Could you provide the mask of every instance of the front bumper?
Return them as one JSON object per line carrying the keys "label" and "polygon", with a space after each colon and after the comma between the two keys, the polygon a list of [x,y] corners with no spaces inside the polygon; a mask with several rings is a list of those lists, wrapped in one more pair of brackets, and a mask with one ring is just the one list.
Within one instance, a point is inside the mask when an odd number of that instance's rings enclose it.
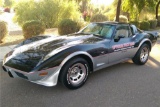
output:
{"label": "front bumper", "polygon": [[[45,86],[52,87],[50,86],[55,86],[57,84],[58,80],[59,72],[60,72],[60,68],[59,66],[55,67],[40,71],[31,72],[29,73],[22,71],[6,66],[2,66],[3,70],[9,73],[10,77],[16,78],[19,77],[17,78],[22,78],[31,82]],[[47,73],[47,75],[43,76],[44,75],[39,75],[42,73]]]}

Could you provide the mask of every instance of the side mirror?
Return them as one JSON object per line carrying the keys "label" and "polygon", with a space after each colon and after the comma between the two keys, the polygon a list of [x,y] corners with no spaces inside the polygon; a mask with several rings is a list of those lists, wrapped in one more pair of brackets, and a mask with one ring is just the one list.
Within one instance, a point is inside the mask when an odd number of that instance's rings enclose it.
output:
{"label": "side mirror", "polygon": [[123,35],[119,35],[118,38],[120,39],[121,38],[125,38],[125,36]]}
{"label": "side mirror", "polygon": [[125,36],[124,35],[120,35],[115,38],[114,39],[115,42],[118,42],[121,38],[125,38]]}

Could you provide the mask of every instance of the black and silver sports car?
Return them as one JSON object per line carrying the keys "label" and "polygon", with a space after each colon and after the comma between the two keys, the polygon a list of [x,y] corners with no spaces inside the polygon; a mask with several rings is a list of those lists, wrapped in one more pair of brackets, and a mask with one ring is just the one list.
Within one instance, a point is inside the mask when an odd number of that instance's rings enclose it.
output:
{"label": "black and silver sports car", "polygon": [[12,77],[19,77],[25,79],[34,83],[40,84],[46,86],[55,86],[59,80],[66,88],[76,89],[82,86],[86,81],[88,77],[89,73],[93,72],[111,65],[119,63],[127,60],[132,59],[135,64],[143,65],[147,62],[152,46],[156,43],[158,34],[146,33],[136,28],[136,26],[129,24],[114,22],[102,22],[100,23],[92,23],[87,26],[80,31],[76,33],[62,36],[37,36],[26,40],[19,44],[10,52],[4,57],[2,68]]}

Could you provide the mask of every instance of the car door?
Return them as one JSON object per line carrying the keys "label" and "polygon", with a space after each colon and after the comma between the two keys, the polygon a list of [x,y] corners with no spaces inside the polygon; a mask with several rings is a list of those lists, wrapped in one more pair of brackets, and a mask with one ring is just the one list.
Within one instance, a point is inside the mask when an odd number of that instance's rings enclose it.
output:
{"label": "car door", "polygon": [[121,61],[131,58],[133,55],[132,50],[133,52],[134,44],[134,38],[129,25],[127,24],[120,24],[118,25],[117,25],[114,36],[113,37],[110,43],[110,49],[111,51],[109,55],[109,61],[110,65],[112,63],[122,62]]}

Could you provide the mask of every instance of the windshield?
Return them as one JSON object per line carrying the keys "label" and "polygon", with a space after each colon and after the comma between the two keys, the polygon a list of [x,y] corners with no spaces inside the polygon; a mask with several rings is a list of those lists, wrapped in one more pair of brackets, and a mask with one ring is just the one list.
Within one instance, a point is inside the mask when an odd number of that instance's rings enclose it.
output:
{"label": "windshield", "polygon": [[115,25],[105,24],[96,23],[92,23],[90,24],[79,33],[90,34],[92,34],[100,37],[111,38],[112,35],[114,31],[115,27]]}

